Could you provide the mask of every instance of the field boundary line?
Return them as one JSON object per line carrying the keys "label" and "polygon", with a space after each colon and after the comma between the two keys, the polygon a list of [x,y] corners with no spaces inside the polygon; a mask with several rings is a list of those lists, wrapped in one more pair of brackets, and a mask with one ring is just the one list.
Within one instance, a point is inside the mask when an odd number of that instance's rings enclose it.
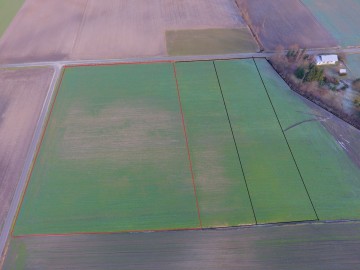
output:
{"label": "field boundary line", "polygon": [[256,68],[259,76],[263,85],[263,86],[268,98],[279,125],[282,133],[287,145],[300,177],[306,192],[309,199],[314,212],[316,216],[317,220],[320,220],[317,212],[315,208],[314,204],[312,200],[309,192],[302,175],[291,148],[287,138],[285,134],[284,130],[279,119],[274,105],[272,101],[267,88],[264,81],[257,64],[254,58],[253,57],[253,61]]}
{"label": "field boundary line", "polygon": [[123,230],[107,232],[80,232],[58,233],[54,233],[46,234],[48,233],[40,234],[42,233],[36,234],[30,234],[18,235],[12,237],[15,239],[23,238],[44,237],[64,237],[68,236],[85,235],[110,235],[115,234],[136,233],[140,233],[161,232],[167,232],[188,231],[199,231],[204,230],[204,228],[196,227],[192,228],[182,228],[160,229],[154,229],[132,230]]}
{"label": "field boundary line", "polygon": [[14,239],[21,239],[43,237],[66,237],[88,235],[103,235],[126,234],[149,233],[179,232],[196,231],[216,231],[237,230],[241,229],[262,228],[276,227],[291,226],[307,225],[312,224],[316,225],[317,224],[321,225],[332,224],[360,223],[360,220],[326,220],[322,221],[314,220],[292,221],[286,222],[264,223],[254,224],[248,224],[232,226],[226,226],[199,228],[176,228],[172,229],[136,230],[128,230],[108,232],[74,232],[70,233],[48,234],[33,234],[13,236]]}
{"label": "field boundary line", "polygon": [[189,145],[187,133],[183,111],[181,100],[180,89],[178,81],[176,69],[175,62],[172,63],[174,75],[177,91],[178,99],[182,121],[183,132],[184,134],[187,151],[189,164],[189,167],[192,179],[193,188],[196,201],[196,204],[198,216],[200,226],[201,230],[203,228],[199,204],[196,187],[195,180],[192,163]]}
{"label": "field boundary line", "polygon": [[226,113],[228,120],[234,143],[238,158],[244,180],[246,187],[251,206],[253,214],[255,220],[255,224],[258,224],[254,207],[250,193],[244,170],[237,144],[234,133],[230,118],[225,99],[221,85],[217,70],[215,63],[215,61],[212,61],[216,75],[219,87]]}
{"label": "field boundary line", "polygon": [[27,176],[26,185],[22,195],[21,200],[19,204],[17,209],[15,218],[14,218],[11,230],[11,236],[14,237],[13,231],[14,233],[15,224],[17,220],[27,191],[32,175],[33,171],[39,155],[46,131],[48,127],[53,110],[55,105],[59,90],[62,84],[63,79],[66,67],[64,66],[60,72],[59,78],[58,79],[54,88],[54,91],[52,95],[48,109],[48,111],[44,120],[45,121],[43,126],[40,139],[37,143],[34,157],[30,168]]}

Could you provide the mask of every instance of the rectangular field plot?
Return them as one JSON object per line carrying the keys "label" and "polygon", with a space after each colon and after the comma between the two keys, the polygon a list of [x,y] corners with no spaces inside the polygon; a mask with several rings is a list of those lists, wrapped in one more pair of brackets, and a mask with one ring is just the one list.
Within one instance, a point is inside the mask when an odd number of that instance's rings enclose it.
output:
{"label": "rectangular field plot", "polygon": [[305,103],[303,99],[292,91],[265,60],[256,60],[257,64],[288,140],[291,148],[320,219],[324,220],[335,219],[360,219],[360,166],[355,164],[360,164],[360,132],[354,128],[309,102]]}
{"label": "rectangular field plot", "polygon": [[195,228],[199,226],[197,211],[182,125],[172,64],[148,64],[146,65],[129,65],[102,67],[83,67],[66,69],[62,83],[29,184],[15,228],[14,235],[35,234],[56,234],[76,232],[111,232],[115,231]]}
{"label": "rectangular field plot", "polygon": [[329,269],[355,270],[360,264],[360,223],[347,223],[290,225],[286,226],[268,226],[225,230],[166,232],[127,234],[95,235],[75,235],[59,237],[47,236],[18,238],[12,239],[3,270],[23,269],[82,270],[100,269],[113,270],[125,269],[130,270],[182,270],[186,269],[209,270],[240,270],[301,269],[322,270]]}
{"label": "rectangular field plot", "polygon": [[317,219],[316,216],[283,134],[266,93],[253,60],[236,60],[234,61],[219,61],[215,62],[226,104],[228,110],[244,171],[255,210],[255,214],[259,223],[281,222]]}
{"label": "rectangular field plot", "polygon": [[178,82],[188,139],[200,208],[202,222],[204,227],[225,226],[234,226],[240,224],[251,224],[255,222],[241,168],[234,143],[214,67],[212,62],[196,62],[194,63],[177,63],[176,66]]}
{"label": "rectangular field plot", "polygon": [[174,30],[166,32],[167,51],[169,55],[197,55],[220,54],[254,52],[258,51],[258,47],[249,30],[246,26],[241,28],[229,29],[208,29],[186,30]]}
{"label": "rectangular field plot", "polygon": [[360,44],[360,32],[359,28],[360,22],[360,18],[359,14],[360,10],[360,2],[357,0],[301,0],[310,10],[321,24],[336,38],[340,45],[345,46],[355,46]]}

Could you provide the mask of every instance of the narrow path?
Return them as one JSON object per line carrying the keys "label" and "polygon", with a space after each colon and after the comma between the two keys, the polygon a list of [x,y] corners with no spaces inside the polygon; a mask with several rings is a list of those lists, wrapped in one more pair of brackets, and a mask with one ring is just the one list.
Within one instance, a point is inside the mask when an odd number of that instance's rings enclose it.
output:
{"label": "narrow path", "polygon": [[[236,59],[257,58],[267,58],[279,53],[274,51],[269,51],[267,52],[262,52],[229,54],[211,55],[182,56],[162,56],[142,58],[133,58],[111,59],[85,60],[75,60],[53,61],[45,61],[22,63],[0,64],[0,68],[15,68],[28,67],[51,66],[59,65],[64,66],[108,65],[123,64],[131,64],[169,62],[182,62],[201,61],[224,60]],[[309,49],[305,52],[311,55],[335,53],[339,53],[360,54],[360,47],[356,47],[352,48],[331,48],[313,49]],[[281,53],[286,54],[287,50],[280,52]]]}
{"label": "narrow path", "polygon": [[[0,236],[0,258],[3,258],[3,254],[5,250],[7,243],[8,238],[11,231],[15,216],[18,210],[18,207],[20,202],[26,186],[28,173],[32,165],[33,159],[36,152],[37,147],[42,134],[48,109],[51,103],[52,97],[61,73],[62,65],[54,65],[54,73],[49,88],[47,95],[43,104],[41,112],[39,118],[37,122],[35,131],[29,148],[20,179],[16,189],[2,230]],[[0,261],[0,269],[1,267],[1,259]]]}

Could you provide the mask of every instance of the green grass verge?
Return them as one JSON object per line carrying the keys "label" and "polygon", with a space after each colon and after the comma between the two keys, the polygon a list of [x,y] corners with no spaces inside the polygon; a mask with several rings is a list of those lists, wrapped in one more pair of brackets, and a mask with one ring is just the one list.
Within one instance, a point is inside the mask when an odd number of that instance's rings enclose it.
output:
{"label": "green grass verge", "polygon": [[[360,169],[352,161],[337,142],[335,138],[317,121],[307,121],[316,118],[317,112],[313,110],[303,102],[298,95],[291,91],[285,83],[265,60],[256,60],[281,123],[286,133],[289,143],[301,172],[320,219],[324,220],[337,219],[360,219]],[[344,131],[338,130],[339,135]]]}
{"label": "green grass verge", "polygon": [[167,50],[169,55],[197,55],[220,54],[239,53],[254,52],[258,51],[258,47],[248,28],[238,28],[236,29],[212,29],[190,30],[172,30],[166,32],[166,36]]}
{"label": "green grass verge", "polygon": [[317,219],[292,157],[265,90],[253,61],[249,60],[219,61],[215,62],[234,132],[240,156],[254,206],[257,219],[260,223],[296,221]]}
{"label": "green grass verge", "polygon": [[80,232],[108,232],[130,230],[142,230],[192,228],[199,226],[195,200],[188,160],[172,66],[168,64],[149,64],[147,65],[127,65],[103,67],[84,67],[67,69],[55,105],[35,167],[15,227],[14,235],[35,234],[46,234]]}
{"label": "green grass verge", "polygon": [[4,33],[11,22],[24,2],[24,0],[0,0],[0,38]]}
{"label": "green grass verge", "polygon": [[204,227],[225,226],[233,226],[241,224],[255,224],[254,218],[236,150],[215,72],[213,62],[193,62],[191,63],[176,63],[177,74],[187,132],[199,202],[202,222]]}
{"label": "green grass verge", "polygon": [[358,26],[360,25],[360,18],[359,14],[360,10],[360,2],[357,0],[345,0],[341,1],[337,0],[301,0],[309,9],[314,15],[317,19],[337,40],[342,46],[354,46],[360,44],[360,31]]}

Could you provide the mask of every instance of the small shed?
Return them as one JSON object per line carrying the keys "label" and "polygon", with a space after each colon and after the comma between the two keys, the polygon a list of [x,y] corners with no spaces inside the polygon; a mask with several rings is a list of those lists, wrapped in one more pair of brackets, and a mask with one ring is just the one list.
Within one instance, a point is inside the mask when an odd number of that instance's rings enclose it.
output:
{"label": "small shed", "polygon": [[339,69],[339,75],[343,76],[347,75],[347,70],[343,68],[341,69]]}
{"label": "small shed", "polygon": [[318,55],[315,60],[317,66],[318,65],[335,65],[339,60],[337,55]]}

